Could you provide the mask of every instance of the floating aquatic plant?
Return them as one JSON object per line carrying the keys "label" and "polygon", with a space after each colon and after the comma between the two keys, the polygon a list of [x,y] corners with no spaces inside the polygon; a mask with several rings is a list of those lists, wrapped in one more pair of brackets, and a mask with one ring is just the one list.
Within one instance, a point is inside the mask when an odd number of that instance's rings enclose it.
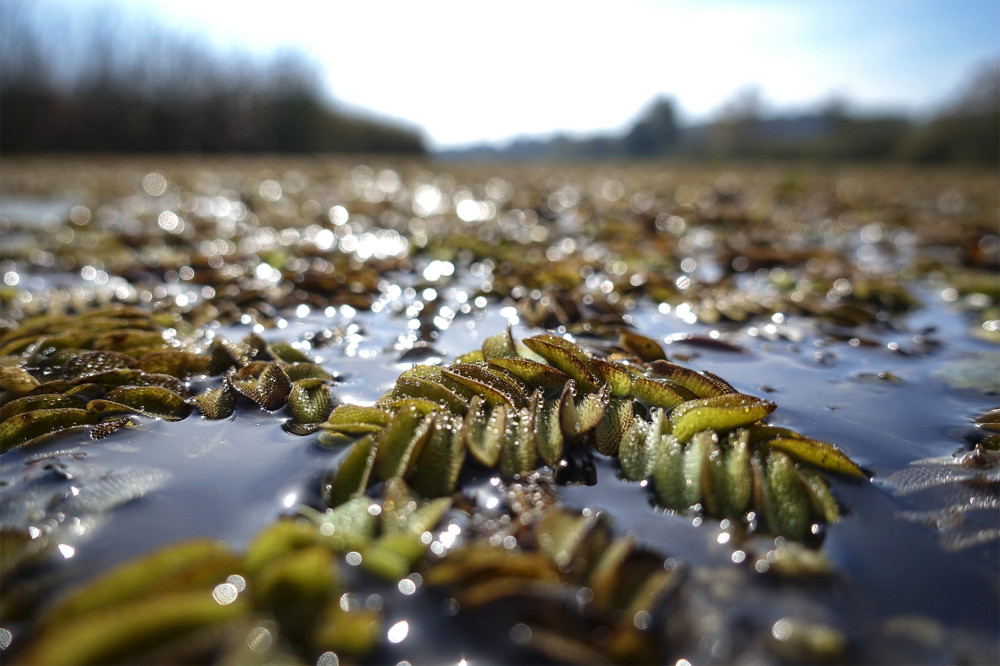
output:
{"label": "floating aquatic plant", "polygon": [[[90,291],[52,289],[59,299],[33,298],[22,282],[3,286],[0,296],[19,313],[84,305],[92,298],[178,308],[177,296],[158,287],[169,282],[209,288],[185,290],[180,302],[193,321],[230,323],[248,315],[269,326],[283,312],[303,306],[316,310],[345,304],[364,310],[384,297],[386,273],[419,273],[428,262],[448,262],[459,271],[424,275],[427,286],[447,284],[472,264],[481,283],[469,285],[476,296],[513,305],[527,325],[585,332],[621,325],[630,307],[643,300],[684,308],[705,323],[750,322],[779,313],[801,313],[850,326],[868,325],[919,305],[907,278],[939,270],[960,295],[975,295],[973,307],[982,314],[981,333],[996,337],[996,258],[993,182],[988,174],[965,174],[959,184],[948,174],[936,174],[921,187],[912,189],[907,178],[880,172],[865,197],[842,197],[858,183],[858,175],[811,173],[809,200],[787,195],[781,170],[760,169],[722,174],[739,182],[738,195],[719,185],[720,173],[692,169],[654,175],[631,170],[608,172],[574,170],[558,177],[518,170],[489,176],[466,169],[427,178],[425,163],[394,163],[379,167],[397,185],[388,192],[378,190],[376,172],[366,165],[299,163],[291,172],[296,185],[283,189],[278,201],[261,200],[259,179],[246,173],[247,162],[214,164],[209,170],[161,163],[149,176],[169,185],[167,193],[149,194],[127,169],[95,170],[90,165],[18,161],[5,186],[15,197],[64,192],[68,181],[84,199],[59,219],[53,233],[36,235],[32,243],[8,243],[2,255],[22,273],[49,273],[53,266],[86,266],[98,255],[108,280]],[[956,195],[962,202],[964,225],[936,205],[935,197]],[[866,269],[873,256],[904,269],[891,275]],[[473,193],[483,215],[470,219],[460,211]],[[427,211],[419,193],[433,193],[440,206]],[[432,331],[436,306],[419,315]],[[961,256],[965,271],[939,259]]]}
{"label": "floating aquatic plant", "polygon": [[[556,465],[556,479],[593,452],[612,457],[623,478],[646,481],[659,506],[739,518],[767,530],[821,523],[837,509],[825,480],[838,468],[852,476],[855,468],[800,435],[765,424],[726,425],[731,401],[745,399],[704,372],[680,371],[658,361],[658,345],[623,335],[614,354],[561,352],[559,338],[539,338],[550,359],[506,335],[439,371],[415,371],[396,385],[397,396],[370,407],[340,406],[329,419],[331,381],[298,348],[253,337],[187,344],[192,327],[247,321],[269,327],[294,312],[377,305],[384,314],[419,304],[417,342],[433,343],[445,320],[494,305],[510,307],[524,325],[615,338],[635,303],[726,330],[795,341],[800,322],[818,322],[821,339],[885,348],[880,332],[906,330],[902,317],[930,294],[965,312],[978,335],[997,341],[996,174],[863,171],[714,170],[582,169],[477,171],[462,167],[431,175],[425,162],[360,165],[355,161],[253,162],[172,163],[54,162],[9,158],[3,187],[14,196],[74,199],[80,204],[22,235],[13,216],[0,255],[4,276],[0,291],[0,444],[27,448],[65,431],[105,437],[152,417],[183,418],[178,397],[208,420],[287,405],[287,431],[306,433],[316,430],[343,463],[328,480],[327,497],[337,517],[320,511],[314,525],[281,520],[268,540],[286,561],[249,594],[239,593],[240,618],[180,631],[178,641],[158,646],[154,631],[125,659],[255,662],[315,659],[313,648],[284,652],[290,641],[332,645],[348,636],[367,641],[378,622],[314,622],[281,603],[282,593],[309,576],[339,591],[351,588],[339,562],[340,546],[316,543],[316,524],[362,555],[369,572],[407,570],[414,540],[389,534],[389,498],[406,479],[443,503],[458,495],[470,466],[512,472]],[[583,585],[604,600],[602,580],[631,591],[625,568],[600,564],[611,575],[579,573],[578,562],[594,563],[586,543],[604,544],[605,520],[549,507],[546,518],[517,528],[517,547],[509,552],[469,539],[490,566],[511,560],[509,595],[471,555],[440,588],[464,600],[464,608],[494,609],[523,599],[540,610],[524,618],[532,646],[555,661],[675,661],[692,653],[655,654],[622,648],[616,629],[629,618],[620,603],[584,604]],[[873,639],[893,659],[904,632],[915,646],[905,658],[980,661],[943,644],[967,645],[944,626],[911,615],[881,632],[865,616],[864,638],[852,637],[844,654],[825,625],[787,608],[753,636],[733,597],[720,596],[692,609],[666,590],[672,613],[657,626],[659,647],[678,638],[703,646],[699,659],[811,662],[870,658]],[[991,529],[996,484],[983,462],[996,447],[996,423],[984,415],[976,442],[984,449],[955,459],[919,462],[893,478],[910,517],[940,528],[942,539],[973,528]],[[8,570],[54,549],[54,542],[11,530],[0,526],[4,617],[15,603]],[[700,572],[712,589],[753,563],[748,542],[765,541],[770,576],[794,544],[748,539],[746,566]],[[643,576],[663,563],[614,538],[605,562],[625,561]],[[748,613],[764,616],[788,599],[765,584]],[[283,184],[281,199],[263,201],[257,188],[265,176]],[[163,182],[165,190],[140,189],[136,168]],[[98,306],[119,301],[150,304],[156,313]],[[328,610],[315,590],[302,590],[305,608]],[[420,189],[440,197],[437,210],[419,209]],[[431,514],[417,492],[399,507]],[[774,406],[753,396],[747,419]],[[472,221],[456,214],[472,202],[484,213]],[[988,511],[957,510],[962,494]],[[20,600],[45,601],[45,588],[33,587]],[[398,551],[370,547],[381,540],[407,542]],[[934,478],[942,484],[916,490],[917,478]],[[462,543],[440,563],[467,557]],[[46,626],[48,640],[63,640],[57,626]],[[6,488],[3,509],[9,508],[18,488]],[[301,629],[285,633],[276,616]],[[806,561],[823,551],[803,547]],[[262,563],[269,548],[254,546]],[[53,269],[68,272],[49,283]]]}
{"label": "floating aquatic plant", "polygon": [[[608,515],[588,510],[580,514],[561,507],[546,486],[552,479],[537,473],[500,485],[501,495],[506,498],[504,511],[512,512],[512,520],[500,520],[495,514],[475,530],[475,538],[429,566],[423,577],[428,585],[447,588],[467,613],[481,613],[516,600],[524,611],[513,639],[554,661],[577,663],[653,663],[659,659],[654,625],[666,598],[673,593],[685,578],[681,564],[664,567],[663,558],[640,547],[633,536],[614,536]],[[600,626],[607,639],[596,645],[592,633]],[[515,550],[504,545],[504,539],[513,536],[519,545]]]}
{"label": "floating aquatic plant", "polygon": [[[291,429],[307,433],[326,418],[334,404],[328,385],[335,378],[285,342],[271,345],[253,333],[234,344],[217,337],[203,350],[175,346],[167,327],[174,332],[188,328],[180,318],[150,314],[134,308],[117,307],[74,316],[43,316],[32,318],[0,336],[4,362],[0,370],[0,450],[28,446],[59,433],[89,428],[96,440],[123,426],[126,415],[144,415],[173,421],[187,418],[196,406],[207,419],[223,419],[235,412],[238,394],[270,412],[289,406]],[[221,384],[190,397],[187,382],[193,377],[222,375]]]}
{"label": "floating aquatic plant", "polygon": [[[324,513],[303,508],[303,516],[281,520],[262,530],[240,554],[218,540],[198,539],[173,544],[127,562],[92,581],[72,588],[43,609],[33,637],[16,655],[16,663],[100,664],[141,660],[176,663],[234,662],[239,663],[271,663],[298,655],[312,662],[329,651],[346,660],[361,658],[374,647],[380,634],[381,615],[376,609],[345,606],[341,570],[349,553],[371,574],[394,582],[410,574],[431,543],[422,536],[439,524],[451,505],[451,499],[421,500],[399,480],[387,485],[381,502],[358,497]],[[247,637],[265,631],[267,640],[251,641]]]}
{"label": "floating aquatic plant", "polygon": [[327,496],[334,505],[361,494],[374,482],[405,478],[426,496],[448,496],[456,490],[467,459],[510,476],[529,474],[542,464],[556,469],[571,448],[618,457],[622,477],[631,481],[652,480],[658,505],[676,511],[696,510],[708,516],[762,522],[768,532],[798,539],[809,539],[818,524],[837,522],[840,512],[821,470],[857,478],[866,477],[858,465],[836,447],[763,422],[777,405],[755,396],[739,393],[721,378],[669,363],[654,341],[629,332],[625,346],[642,351],[647,361],[633,355],[614,360],[597,358],[569,339],[546,333],[516,342],[508,331],[486,340],[480,349],[447,366],[417,365],[401,374],[393,388],[370,407],[339,405],[322,426],[319,442],[329,446],[349,444],[351,448],[327,484]]}

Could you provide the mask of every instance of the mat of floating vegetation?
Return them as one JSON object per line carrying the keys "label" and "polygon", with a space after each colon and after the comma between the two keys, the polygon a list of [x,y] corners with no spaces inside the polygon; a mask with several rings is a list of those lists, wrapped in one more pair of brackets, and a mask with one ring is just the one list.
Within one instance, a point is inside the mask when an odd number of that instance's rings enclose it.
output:
{"label": "mat of floating vegetation", "polygon": [[996,429],[997,259],[995,183],[972,174],[660,171],[651,168],[429,172],[427,165],[276,162],[146,166],[109,162],[100,170],[57,170],[20,160],[4,185],[25,196],[50,196],[71,179],[79,197],[36,222],[0,204],[3,325],[0,335],[0,587],[0,647],[12,663],[374,663],[991,662],[996,653],[998,543]]}
{"label": "mat of floating vegetation", "polygon": [[[0,437],[4,450],[29,452],[78,429],[94,440],[111,442],[141,419],[226,421],[242,410],[279,413],[288,438],[305,437],[336,454],[316,478],[315,503],[266,527],[241,551],[212,540],[184,541],[125,563],[83,587],[69,587],[53,604],[39,604],[35,595],[55,582],[26,578],[59,544],[65,524],[36,525],[14,507],[4,528],[8,618],[34,617],[29,641],[17,657],[27,663],[107,663],[120,660],[184,661],[374,659],[405,639],[411,619],[391,622],[383,597],[386,584],[408,597],[420,587],[461,611],[463,624],[496,614],[513,622],[506,651],[580,663],[656,661],[675,653],[685,641],[666,642],[656,625],[692,614],[685,595],[704,595],[704,583],[686,573],[691,565],[651,550],[634,534],[616,532],[613,514],[569,510],[559,501],[557,487],[592,485],[594,458],[615,462],[617,478],[645,489],[635,499],[668,514],[718,522],[754,570],[800,586],[828,585],[838,574],[821,550],[824,535],[843,513],[827,477],[867,485],[869,475],[837,447],[786,427],[767,424],[777,403],[739,391],[718,375],[671,362],[659,342],[627,329],[589,351],[568,337],[549,333],[516,339],[510,329],[485,338],[480,349],[459,356],[451,364],[413,365],[372,405],[336,404],[331,391],[338,379],[293,346],[251,334],[234,343],[217,336],[205,345],[176,317],[156,316],[131,307],[36,318],[0,338],[8,362],[0,375],[4,392]],[[95,479],[83,464],[63,472],[82,481],[68,496],[27,500],[25,510],[62,511],[84,522],[156,490],[168,475],[160,469],[135,467],[105,472]],[[829,622],[778,620],[802,635],[792,644],[782,638],[763,651],[794,660],[840,660],[851,656],[847,634]],[[995,471],[982,476],[953,474],[927,486],[978,479],[995,484]],[[901,493],[912,493],[917,475],[904,471],[892,478]],[[991,447],[992,412],[976,420]],[[476,502],[488,477],[494,498]]]}

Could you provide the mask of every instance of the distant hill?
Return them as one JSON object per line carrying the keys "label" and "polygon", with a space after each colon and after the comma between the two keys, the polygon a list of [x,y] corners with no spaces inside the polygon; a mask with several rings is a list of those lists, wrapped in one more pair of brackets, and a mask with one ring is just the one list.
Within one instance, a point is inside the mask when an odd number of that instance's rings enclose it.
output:
{"label": "distant hill", "polygon": [[[845,145],[845,129],[869,126],[876,128],[893,141],[909,128],[909,121],[903,117],[853,118],[824,111],[820,112],[761,118],[733,118],[681,127],[675,123],[654,124],[655,117],[643,116],[619,135],[604,135],[576,138],[562,134],[549,138],[519,138],[505,145],[479,144],[459,149],[439,151],[434,155],[445,160],[478,161],[492,160],[511,161],[541,160],[676,157],[683,158],[714,157],[834,157],[838,151],[833,147],[838,143]],[[877,142],[879,155],[867,155],[871,157],[881,156],[886,147],[883,140]],[[665,100],[658,100],[653,109],[662,111]]]}

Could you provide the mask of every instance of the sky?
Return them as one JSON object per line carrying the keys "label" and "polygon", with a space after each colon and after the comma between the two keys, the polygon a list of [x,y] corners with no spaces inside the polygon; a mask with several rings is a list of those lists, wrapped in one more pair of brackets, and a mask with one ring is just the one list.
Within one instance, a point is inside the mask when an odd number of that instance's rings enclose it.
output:
{"label": "sky", "polygon": [[322,67],[330,94],[342,108],[369,112],[419,128],[432,150],[485,142],[501,144],[519,136],[549,136],[559,131],[578,136],[623,130],[656,96],[671,95],[688,123],[712,118],[741,91],[756,87],[766,108],[775,112],[805,110],[838,97],[857,110],[888,110],[927,114],[957,92],[976,64],[1000,57],[1000,0],[607,0],[603,2],[556,0],[457,1],[447,0],[152,0],[84,0],[84,5],[111,5],[129,12],[147,12],[153,20],[179,32],[201,36],[223,49],[267,53],[286,47],[298,48]]}

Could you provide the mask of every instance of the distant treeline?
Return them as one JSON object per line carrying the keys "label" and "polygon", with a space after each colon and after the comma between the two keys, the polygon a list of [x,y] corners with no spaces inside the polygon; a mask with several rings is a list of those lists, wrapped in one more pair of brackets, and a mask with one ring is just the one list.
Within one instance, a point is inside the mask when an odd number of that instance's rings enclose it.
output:
{"label": "distant treeline", "polygon": [[833,101],[812,112],[790,115],[766,115],[758,93],[752,89],[740,92],[711,123],[681,126],[673,99],[657,98],[623,133],[579,139],[562,135],[549,139],[519,139],[505,147],[481,146],[447,152],[442,156],[459,159],[562,160],[634,158],[715,159],[792,159],[838,161],[889,161],[1000,164],[1000,62],[987,62],[978,68],[958,95],[932,118],[920,122],[901,114],[865,114],[849,111],[845,102]]}
{"label": "distant treeline", "polygon": [[319,69],[298,52],[280,52],[262,61],[240,54],[224,56],[201,44],[126,18],[107,9],[83,25],[76,23],[40,22],[36,6],[11,0],[0,2],[0,148],[4,153],[73,151],[136,152],[367,152],[424,153],[423,139],[417,131],[340,112],[322,98]]}

